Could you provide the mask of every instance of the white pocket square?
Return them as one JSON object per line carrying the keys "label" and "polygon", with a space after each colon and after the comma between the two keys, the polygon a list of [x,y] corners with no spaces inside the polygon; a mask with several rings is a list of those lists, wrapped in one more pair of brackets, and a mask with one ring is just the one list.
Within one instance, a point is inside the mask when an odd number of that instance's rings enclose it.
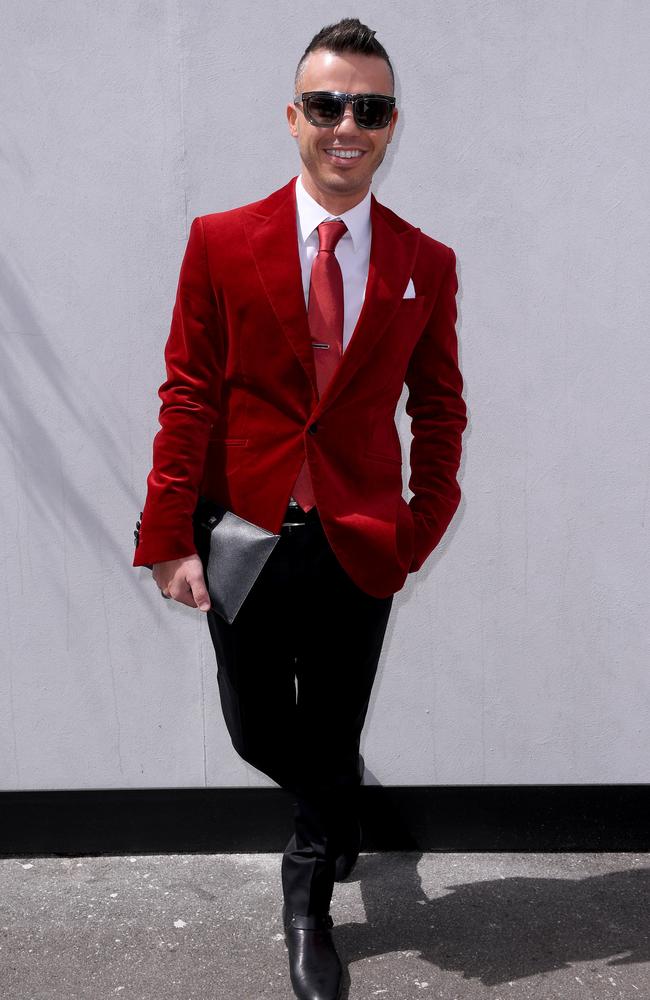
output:
{"label": "white pocket square", "polygon": [[415,298],[416,296],[414,285],[412,279],[409,279],[409,282],[405,291],[403,298],[406,299],[411,298]]}

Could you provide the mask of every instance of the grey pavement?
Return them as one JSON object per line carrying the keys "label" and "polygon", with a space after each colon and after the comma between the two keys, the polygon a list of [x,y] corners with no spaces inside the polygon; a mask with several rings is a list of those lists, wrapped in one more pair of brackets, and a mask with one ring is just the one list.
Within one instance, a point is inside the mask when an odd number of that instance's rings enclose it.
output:
{"label": "grey pavement", "polygon": [[[650,997],[650,854],[392,853],[363,853],[347,882],[336,884],[331,909],[335,924],[333,935],[346,972],[345,999],[380,1000],[563,998]],[[1,997],[21,1000],[292,1000],[287,954],[281,929],[280,854],[140,855],[67,858],[18,858],[2,860],[0,979]]]}

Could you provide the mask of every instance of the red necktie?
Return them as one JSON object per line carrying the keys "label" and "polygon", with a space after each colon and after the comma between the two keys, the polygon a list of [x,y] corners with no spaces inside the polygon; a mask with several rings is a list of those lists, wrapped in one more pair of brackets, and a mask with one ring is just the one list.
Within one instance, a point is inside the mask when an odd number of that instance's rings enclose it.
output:
{"label": "red necktie", "polygon": [[[308,320],[314,356],[318,392],[320,397],[339,364],[343,349],[343,334],[344,302],[342,273],[334,251],[339,240],[348,229],[343,221],[325,221],[318,226],[319,250],[312,264],[308,305]],[[316,504],[308,466],[305,458],[293,489],[293,495],[305,512]]]}

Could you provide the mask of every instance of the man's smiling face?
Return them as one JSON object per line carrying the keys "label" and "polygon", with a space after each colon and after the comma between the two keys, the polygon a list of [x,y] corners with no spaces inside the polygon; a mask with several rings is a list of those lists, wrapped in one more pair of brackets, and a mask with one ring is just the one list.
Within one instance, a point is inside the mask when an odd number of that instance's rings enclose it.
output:
{"label": "man's smiling face", "polygon": [[[371,130],[360,128],[354,120],[351,105],[346,105],[344,117],[337,126],[326,128],[311,125],[306,119],[300,106],[290,104],[287,109],[290,132],[297,140],[303,165],[302,174],[304,186],[311,196],[330,211],[339,214],[361,201],[367,192],[374,173],[384,158],[387,145],[391,140],[398,114],[394,108],[390,124],[384,129]],[[348,93],[370,93],[392,95],[393,88],[390,70],[385,60],[377,56],[354,53],[337,54],[321,49],[309,53],[299,84],[299,91],[336,91]]]}

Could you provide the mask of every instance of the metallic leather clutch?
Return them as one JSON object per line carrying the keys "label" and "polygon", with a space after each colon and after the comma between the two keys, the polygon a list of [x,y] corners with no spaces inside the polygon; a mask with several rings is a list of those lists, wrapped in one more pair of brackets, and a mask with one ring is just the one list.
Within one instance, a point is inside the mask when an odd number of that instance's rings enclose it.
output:
{"label": "metallic leather clutch", "polygon": [[[281,536],[260,527],[242,518],[208,498],[199,496],[193,517],[194,542],[203,566],[204,575],[210,596],[212,608],[229,623],[233,622],[245,599],[271,553]],[[139,544],[140,519],[134,531],[135,545]],[[151,570],[153,565],[145,564]]]}
{"label": "metallic leather clutch", "polygon": [[281,536],[244,519],[208,498],[199,497],[193,517],[195,545],[202,562],[212,607],[218,613],[229,623],[233,622],[252,586]]}

